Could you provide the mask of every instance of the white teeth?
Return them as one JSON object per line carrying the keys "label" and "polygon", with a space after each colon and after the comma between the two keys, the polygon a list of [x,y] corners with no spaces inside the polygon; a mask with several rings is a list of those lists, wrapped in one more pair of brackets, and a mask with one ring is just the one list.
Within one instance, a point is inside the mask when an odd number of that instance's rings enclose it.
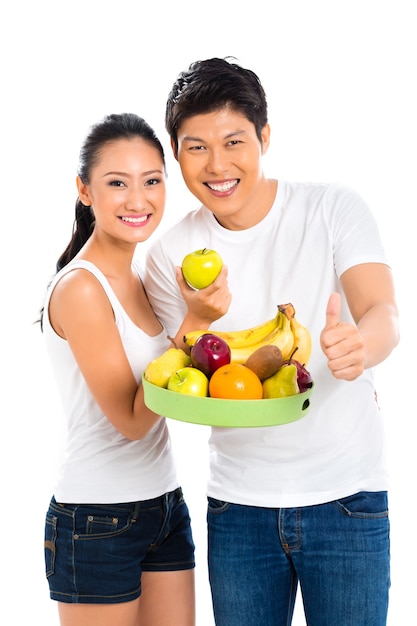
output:
{"label": "white teeth", "polygon": [[238,184],[237,180],[233,181],[229,181],[222,184],[209,184],[208,182],[208,185],[212,190],[220,192],[225,192],[229,190]]}
{"label": "white teeth", "polygon": [[139,218],[129,217],[123,217],[122,215],[122,221],[132,223],[141,223],[146,221],[147,220],[147,216],[144,216]]}

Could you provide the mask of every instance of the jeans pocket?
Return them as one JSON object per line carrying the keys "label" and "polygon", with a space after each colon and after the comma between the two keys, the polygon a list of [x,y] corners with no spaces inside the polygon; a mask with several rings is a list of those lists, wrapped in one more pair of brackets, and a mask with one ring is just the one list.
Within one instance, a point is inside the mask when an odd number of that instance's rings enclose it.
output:
{"label": "jeans pocket", "polygon": [[45,528],[44,546],[45,566],[46,576],[47,578],[54,573],[55,565],[56,546],[57,524],[57,517],[47,513],[46,517]]}
{"label": "jeans pocket", "polygon": [[388,497],[386,491],[374,492],[361,491],[351,496],[346,497],[339,500],[335,501],[335,505],[346,515],[352,517],[373,519],[384,518],[388,517]]}
{"label": "jeans pocket", "polygon": [[212,497],[208,497],[207,499],[208,503],[208,512],[218,514],[223,512],[227,510],[231,505],[230,503],[213,498]]}
{"label": "jeans pocket", "polygon": [[133,521],[133,516],[132,507],[121,505],[101,505],[87,504],[77,506],[74,516],[74,533],[73,538],[77,540],[92,539],[98,539],[115,536],[123,533],[131,529]]}

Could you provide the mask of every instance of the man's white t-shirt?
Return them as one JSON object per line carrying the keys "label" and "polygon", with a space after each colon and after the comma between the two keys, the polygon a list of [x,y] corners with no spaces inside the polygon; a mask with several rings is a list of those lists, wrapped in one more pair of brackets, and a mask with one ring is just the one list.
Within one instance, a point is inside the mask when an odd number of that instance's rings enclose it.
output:
{"label": "man's white t-shirt", "polygon": [[384,455],[383,420],[376,401],[372,370],[367,370],[355,381],[338,381],[330,373],[319,343],[319,337],[325,323],[326,306],[331,293],[338,290],[342,297],[341,320],[352,321],[339,279],[346,270],[358,264],[387,262],[375,220],[362,198],[352,190],[338,185],[280,182],[275,201],[267,216],[252,228],[235,232],[223,228],[205,206],[189,213],[149,247],[144,284],[152,305],[170,335],[174,336],[184,316],[185,306],[175,279],[175,266],[180,266],[185,254],[207,246],[219,252],[228,268],[228,281],[233,300],[226,315],[211,325],[211,331],[247,329],[275,316],[278,305],[290,302],[295,306],[297,320],[311,331],[313,345],[312,356],[307,366],[313,377],[315,384],[309,413],[300,420],[286,425],[258,428],[213,428],[209,442],[210,468],[207,495],[229,502],[266,507],[291,507],[324,503],[362,490],[375,491],[388,489],[388,480]]}

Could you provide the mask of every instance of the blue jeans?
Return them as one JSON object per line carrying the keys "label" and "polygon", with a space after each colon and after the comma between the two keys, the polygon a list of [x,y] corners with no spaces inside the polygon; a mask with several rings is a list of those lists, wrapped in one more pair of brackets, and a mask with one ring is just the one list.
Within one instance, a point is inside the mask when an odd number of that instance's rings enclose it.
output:
{"label": "blue jeans", "polygon": [[291,624],[298,584],[300,584],[307,626],[382,626],[386,624],[390,575],[388,500],[386,492],[361,492],[337,501],[315,506],[276,509],[237,505],[208,498],[208,551],[209,573],[216,626],[287,626]]}

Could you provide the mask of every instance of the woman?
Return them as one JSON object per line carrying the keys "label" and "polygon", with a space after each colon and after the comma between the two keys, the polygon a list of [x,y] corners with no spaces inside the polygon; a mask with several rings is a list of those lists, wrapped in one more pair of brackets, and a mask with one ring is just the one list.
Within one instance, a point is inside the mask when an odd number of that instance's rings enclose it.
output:
{"label": "woman", "polygon": [[[57,263],[57,272],[48,289],[42,316],[42,327],[69,427],[66,452],[46,518],[45,558],[51,598],[58,601],[61,626],[109,625],[139,626],[192,626],[194,622],[194,550],[188,510],[177,480],[166,420],[145,407],[140,379],[147,364],[171,346],[149,303],[134,258],[136,246],[150,237],[162,219],[165,203],[165,165],[163,148],[154,132],[142,118],[132,114],[110,115],[91,129],[81,150],[77,184],[76,223],[71,241]],[[179,272],[178,280],[189,308],[174,343],[196,325],[208,325],[226,310],[230,298],[224,271],[212,288],[212,298],[203,302],[184,282]]]}

